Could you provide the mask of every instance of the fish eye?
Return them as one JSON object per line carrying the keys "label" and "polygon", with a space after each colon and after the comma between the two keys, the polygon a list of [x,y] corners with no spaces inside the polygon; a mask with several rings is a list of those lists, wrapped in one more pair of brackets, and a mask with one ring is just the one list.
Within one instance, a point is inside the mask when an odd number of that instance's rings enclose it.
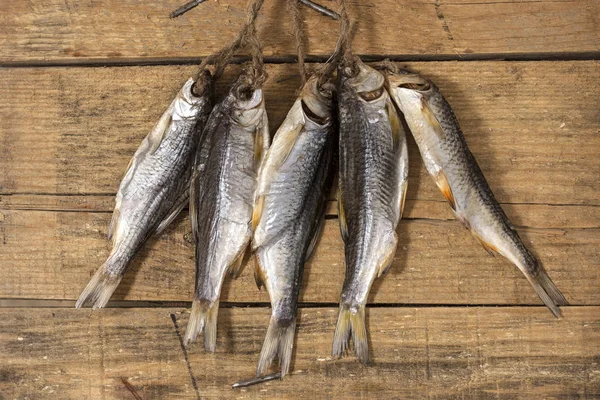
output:
{"label": "fish eye", "polygon": [[378,99],[382,95],[384,91],[384,87],[381,87],[377,89],[369,92],[363,92],[359,93],[360,97],[361,97],[366,101],[372,101]]}

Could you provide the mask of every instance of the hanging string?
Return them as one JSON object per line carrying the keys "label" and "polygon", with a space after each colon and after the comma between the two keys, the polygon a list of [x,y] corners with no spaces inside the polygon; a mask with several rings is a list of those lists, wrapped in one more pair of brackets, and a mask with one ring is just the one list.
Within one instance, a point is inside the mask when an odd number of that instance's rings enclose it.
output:
{"label": "hanging string", "polygon": [[260,88],[267,79],[267,74],[264,65],[264,60],[261,46],[256,29],[255,18],[250,25],[247,36],[245,38],[245,43],[242,45],[250,45],[250,54],[252,59],[252,63],[251,67],[252,71],[252,75],[250,76],[252,89]]}
{"label": "hanging string", "polygon": [[319,84],[322,85],[330,78],[335,70],[340,64],[351,66],[354,64],[351,46],[353,27],[346,9],[345,0],[340,0],[340,35],[337,42],[336,47],[330,58],[323,68],[320,72]]}
{"label": "hanging string", "polygon": [[[255,22],[259,12],[265,0],[252,0],[248,5],[246,22],[234,40],[227,46],[205,58],[200,65],[198,75],[202,74],[209,65],[214,65],[213,77],[217,79],[221,76],[227,66],[233,57],[235,51],[244,46],[249,42],[253,40],[252,37],[257,41],[256,35]],[[258,64],[262,63],[262,52],[258,44],[258,52],[253,45],[253,62],[255,59],[255,53],[259,53],[261,61]]]}
{"label": "hanging string", "polygon": [[298,0],[287,0],[287,8],[292,20],[293,28],[293,32],[296,44],[297,57],[298,61],[298,65],[301,81],[301,86],[304,86],[306,79],[306,70],[304,61],[305,57],[305,49],[306,37],[302,18],[298,4]]}

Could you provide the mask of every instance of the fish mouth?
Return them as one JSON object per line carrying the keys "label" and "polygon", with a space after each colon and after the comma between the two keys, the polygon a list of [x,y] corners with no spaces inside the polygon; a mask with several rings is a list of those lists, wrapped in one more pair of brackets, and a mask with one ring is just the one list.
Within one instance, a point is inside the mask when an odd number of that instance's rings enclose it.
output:
{"label": "fish mouth", "polygon": [[380,98],[384,91],[385,79],[383,74],[371,67],[363,63],[360,59],[356,58],[352,67],[356,69],[356,74],[352,77],[347,77],[347,73],[346,69],[351,67],[345,67],[340,70],[344,77],[342,85],[348,86],[365,101],[370,102]]}
{"label": "fish mouth", "polygon": [[319,86],[319,76],[311,76],[303,88],[301,96],[301,105],[304,115],[309,119],[319,125],[324,125],[328,123],[330,119],[333,91],[333,84],[326,82]]}
{"label": "fish mouth", "polygon": [[388,76],[388,79],[392,87],[402,88],[421,92],[425,92],[431,89],[431,84],[429,80],[415,73],[410,72],[405,70],[401,70],[398,74],[393,74]]}
{"label": "fish mouth", "polygon": [[330,119],[329,117],[325,116],[320,116],[311,110],[304,100],[301,100],[301,102],[302,110],[306,117],[310,119],[312,121],[319,125],[324,125],[328,123]]}
{"label": "fish mouth", "polygon": [[242,92],[246,95],[241,97],[237,107],[236,108],[240,110],[251,110],[260,107],[263,101],[263,94],[262,89],[258,88],[259,89],[254,89],[247,92],[245,91]]}

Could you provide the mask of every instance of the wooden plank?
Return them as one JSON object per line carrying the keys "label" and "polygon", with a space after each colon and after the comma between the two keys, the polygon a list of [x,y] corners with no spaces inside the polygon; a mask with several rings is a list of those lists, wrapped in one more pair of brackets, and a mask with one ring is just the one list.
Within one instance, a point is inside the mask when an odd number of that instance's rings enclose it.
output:
{"label": "wooden plank", "polygon": [[[502,257],[490,257],[484,250],[457,221],[423,220],[403,220],[398,229],[400,243],[391,271],[383,278],[375,282],[369,299],[371,303],[443,304],[539,304],[539,300],[521,273]],[[110,217],[109,213],[30,211],[9,210],[1,212],[0,233],[0,266],[2,273],[0,284],[0,298],[49,299],[76,299],[95,270],[106,260],[111,244],[106,238]],[[192,300],[194,276],[193,245],[187,215],[182,215],[160,238],[149,241],[134,261],[112,300],[161,300],[188,301]],[[573,305],[599,305],[600,299],[597,283],[600,279],[600,260],[597,255],[600,244],[600,227],[586,229],[574,228],[520,228],[523,239],[541,259],[559,288]],[[344,276],[343,248],[337,220],[327,220],[323,235],[312,258],[306,265],[300,300],[304,302],[337,303]],[[220,299],[224,302],[269,302],[268,294],[258,290],[254,282],[252,266],[248,265],[237,280],[227,279]]]}
{"label": "wooden plank", "polygon": [[8,399],[45,397],[67,399],[95,398],[112,399],[134,398],[123,383],[124,378],[143,399],[198,398],[341,398],[568,398],[592,399],[600,397],[600,307],[570,307],[565,309],[565,319],[558,321],[540,307],[480,308],[377,308],[368,310],[373,363],[368,367],[361,366],[353,357],[337,360],[330,360],[330,349],[337,309],[301,309],[293,365],[293,373],[284,379],[236,391],[229,384],[253,375],[269,317],[269,309],[222,309],[219,314],[217,350],[215,354],[206,353],[195,344],[184,354],[179,342],[189,314],[178,309],[114,309],[91,313],[81,310],[49,309],[1,309],[0,313],[3,328],[0,332],[0,377],[0,393]]}
{"label": "wooden plank", "polygon": [[[547,228],[600,228],[600,206],[536,204],[525,204],[503,203],[502,206],[514,225],[522,227]],[[30,210],[47,211],[91,212],[113,213],[114,205],[114,195],[47,195],[15,194],[13,195],[0,195],[0,210],[15,210],[26,211]],[[403,215],[403,219],[428,219],[451,220],[455,219],[446,200],[417,200],[407,199]],[[327,203],[326,216],[332,218],[337,217],[337,201],[331,200]]]}
{"label": "wooden plank", "polygon": [[[600,141],[596,95],[600,89],[600,61],[579,61],[575,62],[468,62],[410,63],[410,67],[434,78],[455,109],[471,148],[501,203],[520,203],[598,205],[600,165]],[[0,97],[11,100],[0,104],[0,140],[3,144],[0,160],[0,194],[114,194],[130,157],[185,80],[195,71],[195,67],[124,67],[120,68],[30,68],[5,69],[0,76]],[[293,102],[298,82],[294,65],[268,65],[270,78],[266,86],[266,100],[272,131],[279,125]],[[440,201],[440,193],[426,174],[414,142],[410,139],[410,179],[408,199]],[[231,74],[221,82],[221,91],[232,78]]]}
{"label": "wooden plank", "polygon": [[[0,62],[10,63],[45,62],[71,62],[149,60],[206,56],[230,42],[245,20],[245,0],[226,0],[207,2],[197,9],[178,19],[170,20],[167,15],[181,4],[181,0],[149,1],[138,0],[90,2],[54,0],[39,2],[27,0],[15,2],[4,1],[0,6]],[[465,0],[382,0],[368,3],[352,0],[349,6],[358,23],[354,47],[356,54],[455,56],[530,54],[541,53],[563,54],[600,51],[599,4],[593,0],[574,0],[568,1],[542,0],[524,2],[520,0],[474,2]],[[264,11],[257,21],[263,38],[265,54],[269,56],[286,56],[295,53],[287,16],[282,2],[266,2]],[[334,49],[339,27],[336,22],[305,8],[303,12],[309,39],[308,54],[327,55]],[[337,9],[335,1],[323,0],[324,5]]]}

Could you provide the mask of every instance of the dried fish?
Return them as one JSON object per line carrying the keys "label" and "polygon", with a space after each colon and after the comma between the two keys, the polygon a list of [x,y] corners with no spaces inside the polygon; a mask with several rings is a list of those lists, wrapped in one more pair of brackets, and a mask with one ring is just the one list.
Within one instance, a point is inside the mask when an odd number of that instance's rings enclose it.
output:
{"label": "dried fish", "polygon": [[196,276],[194,301],[185,336],[186,346],[196,339],[200,332],[204,331],[204,346],[207,351],[214,351],[216,344],[216,327],[220,292],[227,271],[235,276],[246,257],[252,235],[252,217],[258,168],[269,146],[268,122],[262,88],[252,88],[251,73],[248,68],[231,88],[225,99],[215,106],[207,123],[197,157],[190,192],[190,214],[193,234],[196,244]]}
{"label": "dried fish", "polygon": [[194,158],[203,129],[211,109],[212,76],[208,70],[204,70],[197,81],[188,80],[151,132],[144,139],[131,160],[116,196],[116,203],[109,231],[109,239],[112,238],[113,248],[106,262],[97,271],[81,294],[76,304],[77,309],[90,302],[95,309],[104,307],[120,282],[127,267],[138,250],[151,235],[161,233],[188,203],[188,190]]}
{"label": "dried fish", "polygon": [[404,71],[399,73],[391,73],[388,77],[390,93],[403,114],[419,148],[427,170],[449,203],[456,217],[464,224],[491,255],[501,254],[517,266],[524,274],[544,303],[557,318],[562,314],[558,306],[568,304],[565,298],[552,281],[540,263],[523,243],[495,198],[480,168],[468,147],[457,120],[450,106],[437,87],[429,80],[417,74]]}
{"label": "dried fish", "polygon": [[340,81],[338,90],[339,114],[339,183],[338,202],[340,227],[345,246],[346,274],[341,297],[339,315],[333,343],[333,356],[340,356],[346,351],[351,331],[355,350],[360,361],[366,363],[369,357],[365,317],[365,306],[368,294],[374,279],[387,271],[393,261],[398,241],[395,230],[401,217],[407,188],[408,160],[405,134],[396,110],[384,86],[384,75],[361,62],[356,56],[350,64],[346,63],[337,71]]}
{"label": "dried fish", "polygon": [[336,140],[332,104],[333,83],[318,84],[319,77],[313,75],[304,86],[300,94],[277,133],[260,169],[256,204],[253,220],[257,225],[254,235],[253,246],[257,260],[255,275],[258,287],[265,286],[269,292],[272,306],[272,315],[261,353],[256,376],[266,373],[276,355],[279,359],[282,378],[289,372],[296,322],[297,303],[304,263],[314,248],[322,226],[328,191],[331,181],[331,160]]}

